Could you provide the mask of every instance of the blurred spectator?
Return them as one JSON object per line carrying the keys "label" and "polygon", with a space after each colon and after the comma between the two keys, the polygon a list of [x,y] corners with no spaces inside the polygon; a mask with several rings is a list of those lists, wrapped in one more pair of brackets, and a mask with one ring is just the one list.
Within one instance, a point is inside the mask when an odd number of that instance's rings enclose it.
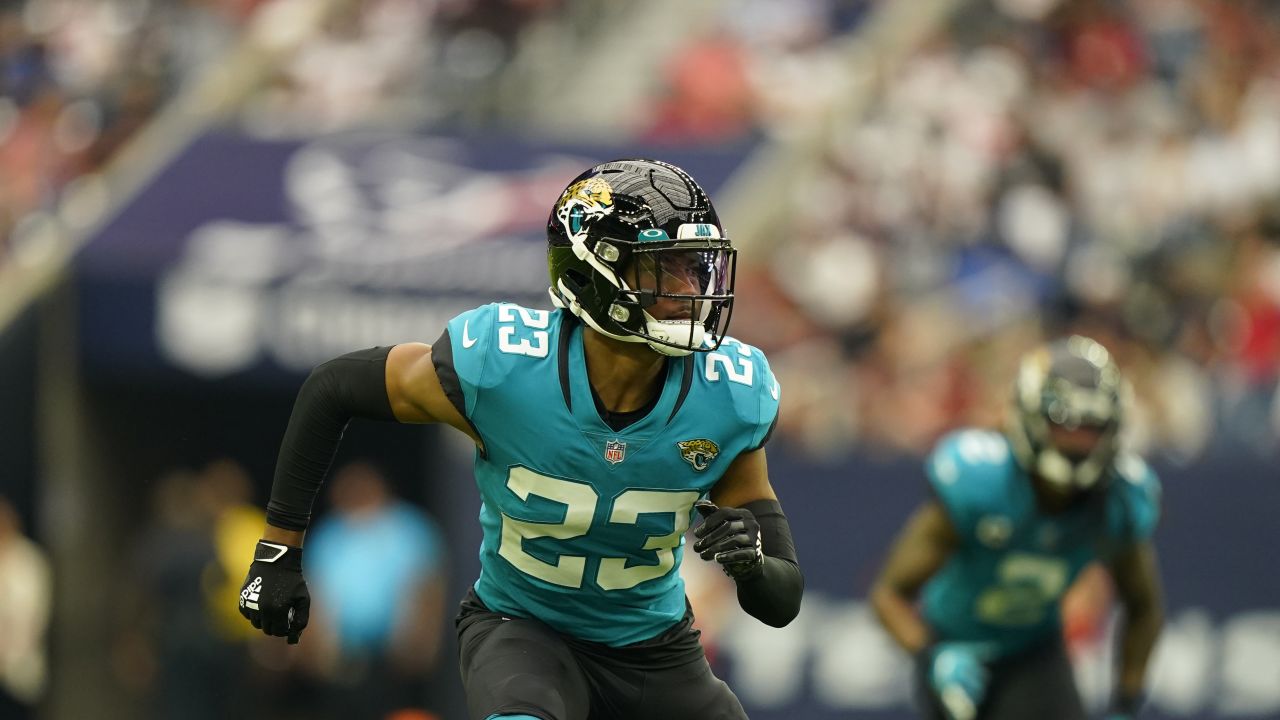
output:
{"label": "blurred spectator", "polygon": [[46,554],[36,543],[24,536],[15,510],[6,498],[0,497],[0,720],[21,720],[34,716],[34,709],[43,695],[47,678],[45,638],[52,601],[52,574]]}
{"label": "blurred spectator", "polygon": [[256,688],[244,679],[250,676],[249,636],[240,617],[231,618],[245,570],[241,558],[255,546],[265,518],[256,507],[248,505],[251,485],[242,467],[225,458],[211,463],[196,474],[178,470],[161,478],[153,492],[151,524],[140,534],[134,559],[135,582],[127,584],[126,619],[115,649],[116,675],[149,709],[139,711],[155,720],[242,717],[257,717],[252,695]]}
{"label": "blurred spectator", "polygon": [[839,49],[874,4],[870,1],[795,0],[783,4],[766,0],[723,2],[719,15],[664,62],[659,80],[649,90],[648,115],[640,124],[642,137],[682,145],[732,141],[760,133],[787,135],[811,126],[820,116],[823,108],[840,99],[852,79]]}
{"label": "blurred spectator", "polygon": [[212,519],[212,537],[216,560],[206,565],[203,570],[202,585],[207,595],[206,604],[214,618],[217,631],[225,639],[244,641],[258,636],[238,612],[238,598],[246,569],[242,558],[252,555],[265,523],[265,514],[253,500],[251,480],[243,467],[230,459],[222,458],[210,463],[201,473],[201,488],[210,504]]}
{"label": "blurred spectator", "polygon": [[324,133],[373,126],[413,126],[431,122],[448,124],[466,111],[470,120],[497,119],[488,100],[497,90],[502,70],[509,67],[522,33],[540,18],[558,11],[563,0],[464,0],[442,3],[435,0],[360,0],[349,3],[327,20],[321,31],[308,37],[247,104],[243,116],[251,131],[267,136]]}
{"label": "blurred spectator", "polygon": [[308,534],[305,561],[314,602],[306,643],[309,657],[325,682],[322,713],[327,717],[381,720],[397,710],[423,708],[430,674],[436,668],[445,618],[445,552],[442,536],[434,521],[409,503],[395,498],[380,471],[367,463],[354,463],[338,470],[329,484],[330,512],[319,519]]}
{"label": "blurred spectator", "polygon": [[321,32],[311,35],[270,80],[267,88],[251,101],[249,118],[255,131],[266,133],[314,133],[329,132],[374,122],[394,107],[396,101],[414,94],[419,73],[426,67],[434,3],[424,0],[361,0],[328,18]]}
{"label": "blurred spectator", "polygon": [[740,137],[749,129],[752,118],[751,100],[743,49],[729,39],[707,38],[700,40],[693,48],[669,57],[666,69],[666,95],[657,103],[651,125],[646,134],[653,140],[678,140],[686,142],[724,141]]}

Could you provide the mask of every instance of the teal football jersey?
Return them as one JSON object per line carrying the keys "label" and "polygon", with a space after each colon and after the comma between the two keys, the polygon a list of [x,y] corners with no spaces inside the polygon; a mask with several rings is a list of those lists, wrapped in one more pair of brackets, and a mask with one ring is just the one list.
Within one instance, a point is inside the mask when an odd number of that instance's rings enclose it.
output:
{"label": "teal football jersey", "polygon": [[1001,433],[973,429],[956,432],[943,439],[925,463],[930,486],[949,516],[961,540],[953,556],[926,585],[923,592],[923,614],[938,639],[992,642],[1003,655],[1016,653],[1061,630],[1060,599],[1080,571],[1094,559],[1104,559],[1117,550],[1150,537],[1158,520],[1160,484],[1144,461],[1133,455],[1123,455],[1115,463],[1110,480],[1101,493],[1064,512],[1050,515],[1038,511],[1030,477],[1017,465],[1007,440]]}
{"label": "teal football jersey", "polygon": [[587,376],[580,323],[566,312],[529,309],[511,304],[490,304],[457,316],[447,325],[452,367],[441,372],[443,383],[484,442],[473,463],[481,500],[481,573],[474,590],[493,611],[513,616],[538,618],[560,632],[616,647],[654,637],[680,620],[685,612],[684,584],[678,572],[694,502],[705,496],[739,454],[763,446],[778,412],[779,387],[761,351],[728,337],[718,350],[670,359],[659,399],[644,418],[618,432],[609,428],[598,414]]}

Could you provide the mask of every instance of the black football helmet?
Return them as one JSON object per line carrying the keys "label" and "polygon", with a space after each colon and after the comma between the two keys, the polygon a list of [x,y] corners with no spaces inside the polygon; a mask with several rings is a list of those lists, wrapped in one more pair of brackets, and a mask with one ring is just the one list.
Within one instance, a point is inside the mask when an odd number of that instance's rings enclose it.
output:
{"label": "black football helmet", "polygon": [[[1117,366],[1106,349],[1094,340],[1081,336],[1073,336],[1051,343],[1027,354],[1022,361],[1014,385],[1011,411],[1007,419],[1006,432],[1017,460],[1023,469],[1042,478],[1063,493],[1085,491],[1098,486],[1107,477],[1119,450],[1119,436],[1129,389]],[[1096,428],[1100,434],[1088,454],[1073,457],[1055,446],[1051,437],[1051,426],[1056,424],[1070,430],[1083,427]]]}
{"label": "black football helmet", "polygon": [[600,164],[573,179],[554,205],[547,224],[550,295],[555,306],[566,309],[597,331],[616,340],[647,343],[654,351],[673,356],[716,349],[723,340],[731,315],[737,256],[706,193],[690,175],[675,165],[649,159],[623,159]]}

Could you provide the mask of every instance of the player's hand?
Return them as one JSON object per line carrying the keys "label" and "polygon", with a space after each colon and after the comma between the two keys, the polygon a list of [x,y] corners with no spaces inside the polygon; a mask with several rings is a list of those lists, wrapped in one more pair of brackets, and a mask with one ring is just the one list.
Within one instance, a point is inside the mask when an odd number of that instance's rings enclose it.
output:
{"label": "player's hand", "polygon": [[702,559],[719,563],[725,573],[736,580],[743,580],[762,572],[764,559],[761,542],[759,524],[750,511],[742,508],[719,508],[709,501],[703,500],[694,504],[705,521],[693,533],[698,538],[693,547]]}
{"label": "player's hand", "polygon": [[989,676],[985,663],[991,654],[986,646],[974,643],[952,642],[942,642],[932,646],[925,651],[927,677],[934,692],[951,720],[973,720],[986,693]]}
{"label": "player's hand", "polygon": [[238,609],[254,626],[270,636],[287,636],[289,644],[296,644],[308,622],[310,599],[308,588],[302,574],[302,549],[260,540],[255,550],[255,556],[241,590]]}

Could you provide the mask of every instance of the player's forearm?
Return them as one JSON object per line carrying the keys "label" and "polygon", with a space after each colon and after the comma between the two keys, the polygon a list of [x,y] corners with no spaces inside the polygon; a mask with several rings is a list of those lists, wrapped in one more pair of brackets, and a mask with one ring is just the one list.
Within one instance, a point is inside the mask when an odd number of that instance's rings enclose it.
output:
{"label": "player's forearm", "polygon": [[737,594],[740,606],[750,615],[772,627],[785,627],[799,614],[803,592],[803,576],[796,562],[780,558],[765,556],[761,572],[747,579],[737,581]]}
{"label": "player's forearm", "polygon": [[773,627],[782,627],[790,623],[798,615],[802,601],[804,582],[789,525],[779,503],[771,499],[746,503],[742,506],[751,512],[759,524],[764,557],[760,572],[748,578],[737,580],[737,594],[740,606],[750,615]]}
{"label": "player's forearm", "polygon": [[913,603],[896,590],[884,583],[878,583],[872,590],[870,598],[872,606],[882,624],[899,645],[913,656],[923,650],[929,643],[930,634],[928,628],[921,618]]}
{"label": "player's forearm", "polygon": [[1148,662],[1163,623],[1163,609],[1158,601],[1153,601],[1142,606],[1127,608],[1124,616],[1122,629],[1120,635],[1120,660],[1117,683],[1119,694],[1133,698],[1139,698],[1143,692]]}
{"label": "player's forearm", "polygon": [[385,387],[385,367],[387,347],[350,353],[322,364],[312,372],[300,390],[279,452],[267,515],[268,525],[285,531],[304,532],[309,522],[313,504],[334,457],[347,424],[354,417],[395,420]]}

